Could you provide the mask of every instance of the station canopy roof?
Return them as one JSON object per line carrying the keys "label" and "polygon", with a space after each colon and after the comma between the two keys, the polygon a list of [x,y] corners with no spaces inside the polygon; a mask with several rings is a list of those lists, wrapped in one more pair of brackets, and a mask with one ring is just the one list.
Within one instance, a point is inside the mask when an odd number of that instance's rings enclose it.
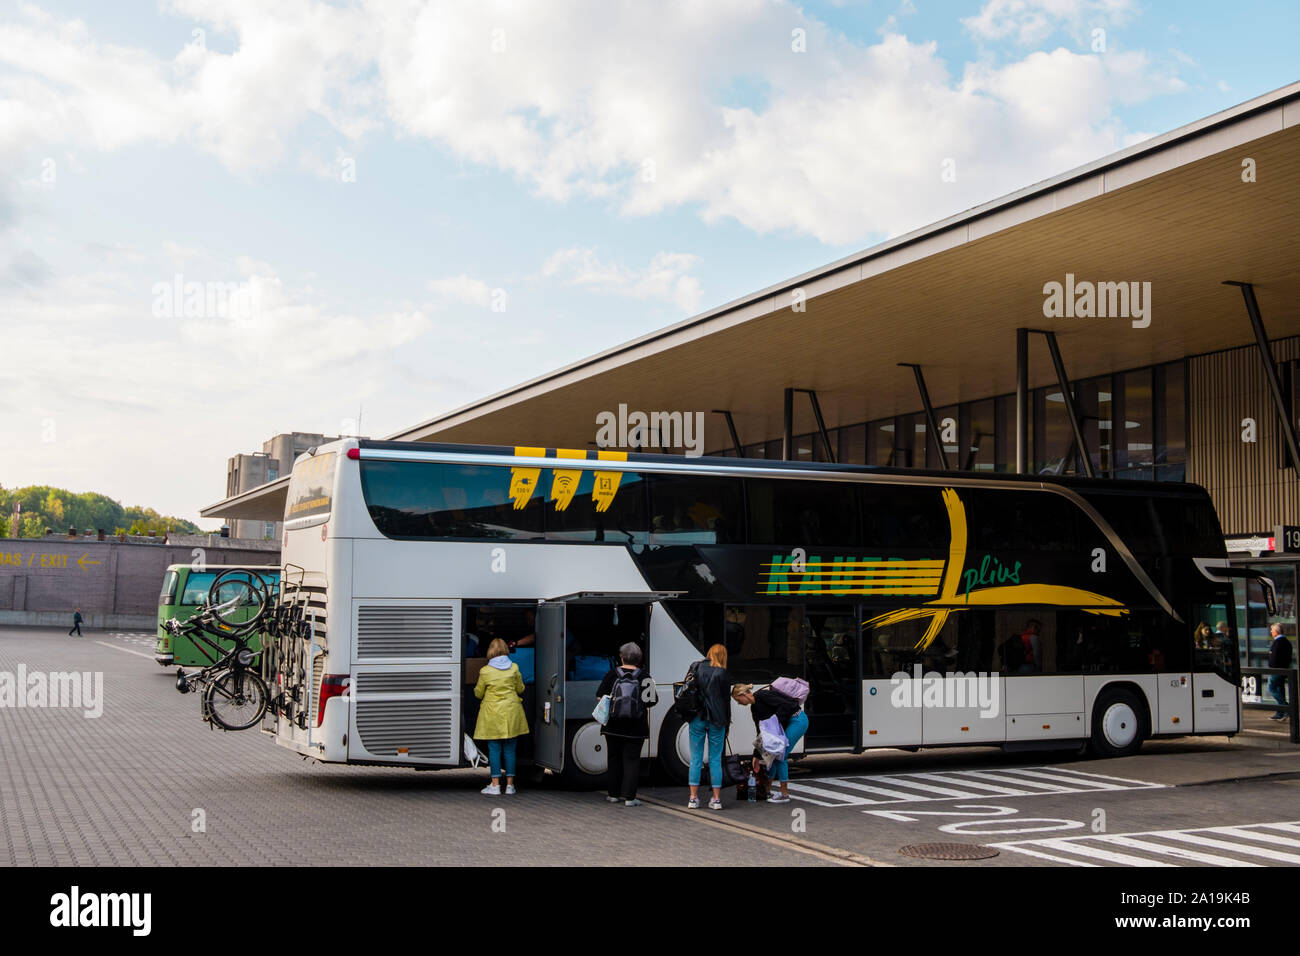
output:
{"label": "station canopy roof", "polygon": [[[644,412],[731,410],[742,444],[775,438],[784,430],[784,388],[816,389],[828,428],[917,411],[921,405],[912,371],[897,363],[920,363],[935,408],[1010,392],[1015,388],[1015,329],[1022,327],[1055,331],[1070,379],[1085,378],[1253,342],[1241,292],[1225,280],[1253,283],[1270,339],[1300,333],[1300,82],[1119,152],[387,436],[392,439],[585,448],[596,438],[596,413],[617,410],[619,403]],[[1129,318],[1045,318],[1045,283],[1066,281],[1067,272],[1078,282],[1151,282],[1150,325],[1136,329]],[[245,516],[239,508],[269,509],[286,494],[284,479],[202,511],[205,516]],[[1054,370],[1042,338],[1030,337],[1030,388],[1055,383]],[[730,437],[720,416],[706,415],[706,451],[730,447]],[[796,434],[814,429],[807,402],[795,402]],[[802,290],[805,312],[792,310],[795,290]]]}

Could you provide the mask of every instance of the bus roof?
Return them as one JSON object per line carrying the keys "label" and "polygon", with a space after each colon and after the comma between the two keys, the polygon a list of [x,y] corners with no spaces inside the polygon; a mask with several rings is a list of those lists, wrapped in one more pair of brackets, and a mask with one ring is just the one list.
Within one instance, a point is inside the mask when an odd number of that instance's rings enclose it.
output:
{"label": "bus roof", "polygon": [[615,470],[639,464],[674,465],[676,470],[724,471],[737,469],[770,471],[777,474],[784,472],[815,472],[896,477],[900,479],[924,478],[929,483],[940,481],[1005,483],[1016,482],[1032,485],[1056,485],[1082,491],[1125,491],[1144,494],[1161,493],[1208,499],[1208,494],[1202,486],[1193,483],[1131,479],[1096,478],[1068,475],[1002,473],[965,471],[960,472],[839,463],[707,456],[690,457],[640,452],[618,452],[615,459],[608,450],[542,448],[535,446],[507,446],[352,439],[363,450],[378,452],[397,451],[406,453],[459,454],[478,456],[497,456],[507,459],[522,457],[552,459],[556,467],[574,467],[577,461],[602,461]]}

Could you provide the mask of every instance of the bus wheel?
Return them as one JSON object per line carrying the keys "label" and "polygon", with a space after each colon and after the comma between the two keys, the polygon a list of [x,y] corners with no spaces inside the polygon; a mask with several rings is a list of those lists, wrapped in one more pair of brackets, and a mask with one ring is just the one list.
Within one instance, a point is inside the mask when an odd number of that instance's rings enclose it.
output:
{"label": "bus wheel", "polygon": [[567,786],[582,789],[596,788],[606,783],[607,751],[605,738],[600,734],[601,726],[593,720],[582,721],[569,721],[566,731],[565,757],[561,778]]}
{"label": "bus wheel", "polygon": [[677,714],[670,711],[665,717],[660,730],[658,752],[660,764],[672,780],[679,785],[688,783],[690,754],[689,747],[689,725]]}
{"label": "bus wheel", "polygon": [[1090,747],[1094,755],[1105,757],[1118,757],[1132,755],[1138,751],[1146,734],[1147,722],[1146,709],[1138,698],[1129,690],[1122,688],[1103,690],[1094,703]]}

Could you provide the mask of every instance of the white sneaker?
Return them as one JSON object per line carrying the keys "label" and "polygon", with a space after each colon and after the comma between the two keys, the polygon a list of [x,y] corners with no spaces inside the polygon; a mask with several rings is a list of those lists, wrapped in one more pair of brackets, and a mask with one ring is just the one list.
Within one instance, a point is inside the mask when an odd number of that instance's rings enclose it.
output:
{"label": "white sneaker", "polygon": [[626,807],[637,807],[642,805],[642,802],[638,799],[634,798],[623,801]]}
{"label": "white sneaker", "polygon": [[517,793],[516,788],[512,785],[507,785],[504,792],[507,795],[514,795]]}
{"label": "white sneaker", "polygon": [[722,802],[716,798],[712,798],[709,803],[708,806],[710,810],[722,810],[723,808]]}
{"label": "white sneaker", "polygon": [[770,795],[768,799],[768,803],[782,804],[790,802],[791,798],[787,795],[784,795],[778,792]]}
{"label": "white sneaker", "polygon": [[688,801],[687,809],[698,809],[700,805],[699,797],[690,797]]}
{"label": "white sneaker", "polygon": [[479,791],[483,794],[488,795],[499,795],[502,793],[499,785],[490,784]]}

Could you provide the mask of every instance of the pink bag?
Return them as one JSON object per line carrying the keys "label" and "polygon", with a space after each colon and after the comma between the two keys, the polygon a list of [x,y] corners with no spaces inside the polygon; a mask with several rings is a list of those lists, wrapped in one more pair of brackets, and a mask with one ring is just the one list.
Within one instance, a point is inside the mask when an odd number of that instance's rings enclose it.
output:
{"label": "pink bag", "polygon": [[797,700],[802,704],[806,701],[809,691],[809,684],[804,680],[799,678],[781,677],[772,682],[771,688]]}

